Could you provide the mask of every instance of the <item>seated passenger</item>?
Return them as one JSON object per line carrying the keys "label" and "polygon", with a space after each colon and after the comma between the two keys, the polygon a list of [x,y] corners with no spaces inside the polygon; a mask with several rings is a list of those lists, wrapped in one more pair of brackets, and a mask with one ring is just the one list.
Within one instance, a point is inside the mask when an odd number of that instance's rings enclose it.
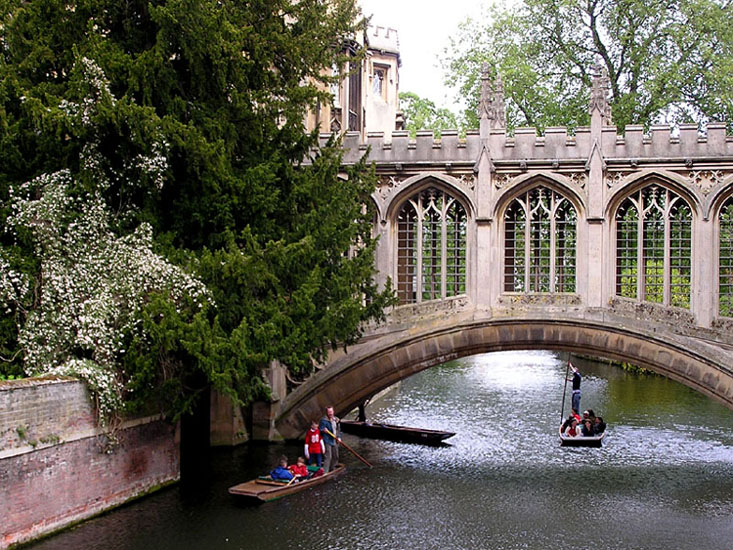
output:
{"label": "seated passenger", "polygon": [[298,457],[296,464],[289,467],[290,472],[297,477],[301,479],[304,479],[308,477],[308,471],[307,467],[305,463],[305,457]]}
{"label": "seated passenger", "polygon": [[593,424],[590,418],[586,418],[583,423],[581,430],[581,435],[584,437],[591,437],[595,435]]}
{"label": "seated passenger", "polygon": [[574,417],[570,422],[569,427],[564,431],[564,435],[568,437],[575,437],[579,436],[578,422]]}
{"label": "seated passenger", "polygon": [[278,466],[269,473],[270,477],[274,480],[280,480],[289,481],[293,479],[293,475],[288,468],[287,458],[283,456],[280,460]]}
{"label": "seated passenger", "polygon": [[598,416],[599,417],[596,417],[594,429],[596,434],[599,435],[603,433],[605,431],[606,427],[606,423],[604,422],[602,417]]}
{"label": "seated passenger", "polygon": [[561,432],[564,433],[570,425],[571,421],[574,419],[578,421],[579,422],[581,421],[581,417],[575,409],[571,409],[571,412],[569,416],[562,425],[561,428]]}

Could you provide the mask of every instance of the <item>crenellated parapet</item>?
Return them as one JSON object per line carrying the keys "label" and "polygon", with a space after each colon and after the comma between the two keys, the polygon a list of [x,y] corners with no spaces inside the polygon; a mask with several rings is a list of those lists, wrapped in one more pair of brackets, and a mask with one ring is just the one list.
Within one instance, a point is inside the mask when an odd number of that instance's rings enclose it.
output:
{"label": "crenellated parapet", "polygon": [[[602,126],[601,131],[601,155],[608,165],[629,163],[634,165],[665,162],[683,163],[689,168],[698,163],[718,162],[725,157],[733,157],[733,135],[726,135],[726,124],[710,122],[701,134],[696,124],[681,125],[675,134],[669,126],[655,125],[646,134],[642,126],[628,125],[623,134],[618,134],[616,126]],[[369,150],[368,159],[379,165],[411,165],[474,164],[480,152],[480,138],[478,130],[470,131],[463,138],[454,130],[444,130],[439,138],[431,130],[419,131],[413,140],[406,131],[394,131],[390,137],[381,132],[369,133],[364,141],[358,132],[346,133],[343,139],[344,164],[353,164]],[[571,131],[564,127],[548,127],[542,134],[534,128],[520,127],[509,133],[505,128],[490,129],[489,144],[492,162],[508,161],[542,165],[548,161],[587,161],[591,155],[594,142],[591,136],[591,127],[580,127]],[[321,134],[324,144],[330,134]]]}
{"label": "crenellated parapet", "polygon": [[[367,133],[366,141],[361,140],[361,136],[355,132],[346,134],[343,138],[344,164],[353,164],[369,151],[368,159],[377,163],[377,165],[432,165],[439,166],[446,163],[474,165],[479,149],[478,132],[469,132],[465,138],[459,138],[457,130],[444,130],[439,138],[435,136],[432,130],[418,132],[415,139],[410,138],[407,131],[394,131],[389,138],[382,132]],[[322,133],[321,139],[324,143],[331,135]]]}

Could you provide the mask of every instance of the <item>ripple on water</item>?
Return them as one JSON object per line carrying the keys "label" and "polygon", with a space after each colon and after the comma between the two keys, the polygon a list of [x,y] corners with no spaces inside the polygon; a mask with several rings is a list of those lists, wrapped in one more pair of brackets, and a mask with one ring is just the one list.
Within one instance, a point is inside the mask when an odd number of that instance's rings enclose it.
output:
{"label": "ripple on water", "polygon": [[401,387],[367,409],[372,420],[458,432],[447,447],[428,447],[348,437],[346,442],[375,466],[370,470],[342,450],[348,470],[343,478],[281,500],[256,507],[234,507],[225,492],[228,486],[266,471],[281,453],[292,457],[303,452],[300,444],[248,445],[214,454],[208,480],[190,493],[176,487],[97,519],[38,545],[36,549],[73,548],[116,550],[160,549],[332,550],[457,549],[656,549],[695,550],[728,548],[733,534],[733,429],[730,412],[683,387],[654,378],[633,376],[606,366],[584,367],[583,405],[603,413],[610,425],[605,447],[598,449],[560,448],[557,436],[566,363],[552,354],[507,352],[471,357],[424,371],[403,382]]}

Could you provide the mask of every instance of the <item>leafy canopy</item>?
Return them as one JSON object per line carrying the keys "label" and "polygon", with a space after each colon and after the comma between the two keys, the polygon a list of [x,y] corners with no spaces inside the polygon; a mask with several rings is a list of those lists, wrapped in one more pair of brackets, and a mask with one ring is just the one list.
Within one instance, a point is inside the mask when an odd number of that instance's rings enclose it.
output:
{"label": "leafy canopy", "polygon": [[417,131],[424,129],[443,130],[458,129],[458,123],[456,115],[448,109],[436,106],[430,99],[423,98],[412,92],[403,92],[399,94],[400,106],[405,118],[405,129],[408,130],[410,137],[414,138]]}
{"label": "leafy canopy", "polygon": [[473,99],[464,116],[468,127],[477,127],[476,110],[479,95],[481,62],[488,62],[493,71],[500,74],[505,84],[508,126],[573,126],[588,124],[587,106],[593,66],[598,63],[608,71],[613,119],[621,130],[628,124],[681,123],[731,120],[733,113],[733,13],[730,0],[525,0],[514,7],[493,7],[482,21],[467,20],[446,50],[443,63],[447,84],[458,87],[461,95]]}

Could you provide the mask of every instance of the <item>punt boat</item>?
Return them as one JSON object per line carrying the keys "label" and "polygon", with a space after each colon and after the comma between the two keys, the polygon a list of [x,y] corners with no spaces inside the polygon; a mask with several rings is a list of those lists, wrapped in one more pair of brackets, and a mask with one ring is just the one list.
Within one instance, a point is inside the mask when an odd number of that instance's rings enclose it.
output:
{"label": "punt boat", "polygon": [[589,447],[600,448],[605,437],[606,433],[605,431],[599,435],[590,437],[580,436],[575,437],[562,435],[562,427],[560,427],[559,432],[560,442],[561,446],[568,447]]}
{"label": "punt boat", "polygon": [[271,480],[268,475],[236,485],[229,488],[228,492],[235,497],[239,501],[257,503],[267,502],[295,493],[308,489],[334,479],[344,473],[346,468],[344,464],[338,464],[333,470],[318,477],[314,477],[301,481],[296,481],[292,482]]}
{"label": "punt boat", "polygon": [[443,431],[401,426],[381,423],[375,423],[360,421],[352,421],[342,420],[340,424],[343,432],[362,437],[390,440],[393,441],[431,445],[439,445],[446,439],[455,435],[455,433]]}

